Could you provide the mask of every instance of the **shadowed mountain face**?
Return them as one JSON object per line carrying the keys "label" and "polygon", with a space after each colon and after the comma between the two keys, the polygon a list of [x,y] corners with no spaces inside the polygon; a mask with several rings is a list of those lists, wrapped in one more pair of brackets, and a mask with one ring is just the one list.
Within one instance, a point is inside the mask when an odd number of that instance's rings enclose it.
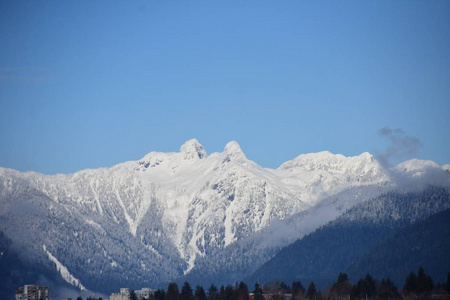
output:
{"label": "shadowed mountain face", "polygon": [[450,271],[450,208],[431,216],[423,221],[416,223],[397,232],[380,243],[359,260],[348,268],[348,273],[354,278],[361,278],[368,273],[373,274],[376,278],[389,277],[399,286],[403,285],[407,274],[419,266],[423,266],[431,277],[437,282],[445,282],[447,275]]}
{"label": "shadowed mountain face", "polygon": [[3,233],[0,233],[0,299],[9,300],[14,300],[16,291],[19,286],[23,286],[32,283],[40,284],[49,287],[50,299],[59,299],[72,296],[73,300],[82,293],[63,279],[55,268],[43,265],[21,255],[21,251],[17,250],[8,238],[5,237]]}
{"label": "shadowed mountain face", "polygon": [[402,193],[392,192],[356,205],[333,221],[300,240],[279,251],[277,255],[263,265],[248,278],[249,282],[258,280],[262,282],[281,280],[288,282],[296,280],[316,280],[323,283],[331,284],[340,272],[348,272],[351,279],[357,281],[368,273],[378,279],[390,277],[400,287],[407,274],[422,265],[434,276],[442,281],[450,269],[450,263],[444,255],[449,248],[446,239],[448,235],[445,217],[449,214],[450,202],[449,189],[432,187],[422,192]]}
{"label": "shadowed mountain face", "polygon": [[48,176],[30,172],[26,173],[0,168],[0,222],[4,233],[24,256],[50,270],[58,270],[65,281],[80,289],[89,289],[108,293],[124,286],[132,288],[165,286],[167,282],[186,275],[201,282],[206,276],[218,281],[237,280],[250,274],[282,248],[336,218],[356,204],[399,188],[408,189],[416,183],[428,183],[431,174],[442,183],[449,184],[449,173],[438,165],[420,162],[410,162],[399,169],[385,170],[368,152],[352,158],[325,152],[302,155],[274,170],[263,168],[248,159],[235,141],[227,144],[223,152],[208,155],[203,147],[195,140],[190,140],[176,153],[151,152],[140,160],[127,162],[108,168],[81,171],[73,174]]}

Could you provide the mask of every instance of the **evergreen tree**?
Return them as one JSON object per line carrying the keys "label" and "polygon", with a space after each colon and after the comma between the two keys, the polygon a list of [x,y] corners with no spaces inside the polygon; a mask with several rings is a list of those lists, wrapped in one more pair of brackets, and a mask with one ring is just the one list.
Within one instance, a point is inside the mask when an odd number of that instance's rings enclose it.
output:
{"label": "evergreen tree", "polygon": [[307,295],[306,293],[308,299],[312,299],[316,296],[317,292],[315,286],[316,285],[312,282],[311,282],[308,288],[307,293]]}
{"label": "evergreen tree", "polygon": [[163,289],[159,289],[155,291],[154,296],[153,296],[155,300],[165,300],[165,291]]}
{"label": "evergreen tree", "polygon": [[283,294],[288,293],[290,293],[290,288],[283,282],[281,282],[280,287],[281,291]]}
{"label": "evergreen tree", "polygon": [[186,280],[181,290],[181,300],[193,300],[193,291],[190,285]]}
{"label": "evergreen tree", "polygon": [[368,273],[364,279],[360,279],[357,283],[353,288],[351,294],[351,298],[355,299],[356,298],[361,298],[372,297],[376,295],[376,283],[374,279],[373,279]]}
{"label": "evergreen tree", "polygon": [[262,300],[263,298],[263,292],[259,284],[260,283],[255,283],[255,288],[253,292],[254,294],[254,300]]}
{"label": "evergreen tree", "polygon": [[332,286],[330,290],[329,295],[331,298],[346,298],[351,295],[353,286],[349,281],[348,277],[346,273],[340,273],[336,281]]}
{"label": "evergreen tree", "polygon": [[179,288],[175,282],[171,282],[173,283],[169,283],[166,295],[165,300],[180,300]]}
{"label": "evergreen tree", "polygon": [[217,298],[218,291],[216,286],[213,284],[211,284],[210,288],[208,290],[208,299],[213,300]]}
{"label": "evergreen tree", "polygon": [[365,285],[363,279],[360,279],[357,283],[357,284],[353,286],[351,294],[351,299],[361,299],[361,297],[364,298],[366,297]]}
{"label": "evergreen tree", "polygon": [[347,282],[349,281],[348,276],[346,273],[339,273],[336,283],[338,284]]}
{"label": "evergreen tree", "polygon": [[78,295],[77,300],[83,300],[81,296],[79,296]]}
{"label": "evergreen tree", "polygon": [[368,274],[367,274],[364,280],[364,283],[366,287],[366,292],[368,297],[372,297],[376,295],[376,283],[374,279]]}
{"label": "evergreen tree", "polygon": [[403,293],[407,295],[408,294],[415,292],[415,291],[417,288],[417,277],[414,272],[410,272],[410,274],[406,277],[405,282],[403,288]]}
{"label": "evergreen tree", "polygon": [[225,289],[223,285],[222,285],[220,289],[220,294],[219,292],[220,298],[221,300],[225,300],[226,296],[225,293]]}
{"label": "evergreen tree", "polygon": [[202,286],[198,285],[196,286],[195,295],[195,299],[198,300],[206,300],[206,294]]}
{"label": "evergreen tree", "polygon": [[241,300],[248,300],[249,298],[249,294],[248,287],[246,283],[241,281],[238,288],[238,296],[237,298]]}
{"label": "evergreen tree", "polygon": [[224,294],[224,299],[227,300],[234,300],[234,290],[232,286],[233,285],[228,285],[225,287]]}
{"label": "evergreen tree", "polygon": [[431,277],[426,275],[424,270],[422,266],[420,266],[418,270],[416,291],[415,289],[416,294],[423,294],[428,292],[432,290],[434,285],[432,280]]}
{"label": "evergreen tree", "polygon": [[399,297],[398,290],[397,288],[392,281],[391,281],[389,277],[387,280],[382,279],[377,291],[377,297],[379,298],[386,299],[390,299]]}
{"label": "evergreen tree", "polygon": [[302,297],[305,292],[305,289],[300,281],[296,281],[292,283],[292,296],[294,300],[299,299]]}
{"label": "evergreen tree", "polygon": [[449,293],[450,293],[450,273],[448,273],[447,280],[445,286],[446,291]]}

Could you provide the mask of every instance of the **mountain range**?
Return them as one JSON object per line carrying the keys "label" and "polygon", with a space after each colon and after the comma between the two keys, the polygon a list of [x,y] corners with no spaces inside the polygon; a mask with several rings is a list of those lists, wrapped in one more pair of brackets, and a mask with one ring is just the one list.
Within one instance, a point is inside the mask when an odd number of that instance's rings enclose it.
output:
{"label": "mountain range", "polygon": [[[450,186],[450,165],[440,166],[433,162],[414,159],[392,167],[384,167],[368,152],[352,158],[326,152],[303,154],[275,169],[264,168],[247,158],[236,141],[228,143],[223,152],[209,154],[195,139],[187,141],[176,153],[151,152],[139,160],[126,162],[109,168],[85,170],[70,174],[45,175],[33,172],[22,173],[11,169],[0,168],[0,229],[9,247],[26,266],[58,273],[65,282],[77,289],[110,293],[122,287],[139,288],[144,286],[163,287],[171,280],[187,280],[200,283],[230,283],[247,278],[279,253],[281,249],[297,241],[301,241],[330,222],[342,222],[356,216],[368,215],[368,219],[382,220],[376,209],[369,209],[373,203],[386,202],[388,193],[422,193],[429,190],[430,185],[442,187],[438,193],[445,193]],[[428,217],[445,209],[446,205],[422,206]],[[424,219],[407,214],[399,218],[406,218],[409,225]],[[351,213],[352,209],[359,208],[359,213]]]}

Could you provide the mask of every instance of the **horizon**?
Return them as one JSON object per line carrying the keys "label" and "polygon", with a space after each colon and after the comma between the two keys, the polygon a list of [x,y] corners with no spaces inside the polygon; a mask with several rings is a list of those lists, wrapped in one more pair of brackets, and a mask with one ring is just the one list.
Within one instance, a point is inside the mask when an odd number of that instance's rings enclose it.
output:
{"label": "horizon", "polygon": [[382,164],[391,165],[413,158],[433,161],[440,165],[450,164],[450,39],[450,1],[373,2],[348,1],[344,5],[330,1],[324,3],[308,2],[211,3],[204,1],[193,3],[164,3],[140,1],[133,3],[88,2],[62,3],[54,1],[24,2],[5,1],[0,4],[0,39],[4,46],[0,50],[0,167],[45,174],[72,173],[81,170],[112,166],[122,162],[141,158],[151,151],[176,152],[185,140],[195,136],[210,153],[220,152],[228,141],[237,140],[248,158],[262,166],[273,169],[301,154],[327,151],[353,157],[365,151],[382,158]]}

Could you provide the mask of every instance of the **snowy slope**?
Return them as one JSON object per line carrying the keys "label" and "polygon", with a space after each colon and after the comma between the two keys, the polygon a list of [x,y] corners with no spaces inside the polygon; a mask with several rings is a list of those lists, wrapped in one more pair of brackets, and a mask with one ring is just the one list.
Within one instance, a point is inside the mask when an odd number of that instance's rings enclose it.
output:
{"label": "snowy slope", "polygon": [[[190,272],[195,267],[197,259],[216,256],[265,230],[274,237],[278,235],[276,230],[268,230],[286,222],[295,223],[296,230],[300,233],[273,240],[269,248],[276,249],[338,216],[347,208],[365,199],[365,195],[373,196],[394,188],[396,184],[391,171],[384,169],[368,152],[352,158],[325,152],[301,155],[275,169],[266,169],[247,159],[237,142],[228,143],[223,152],[208,155],[203,147],[195,140],[189,140],[175,153],[151,152],[138,161],[130,161],[112,167],[48,176],[32,172],[22,173],[0,167],[0,220],[6,234],[24,251],[42,261],[49,260],[47,252],[86,287],[107,292],[127,283],[131,286],[140,283],[154,286]],[[410,161],[407,170],[424,169],[421,161]],[[440,182],[448,182],[448,174],[438,164],[434,167],[445,174]],[[252,260],[252,249],[246,249],[246,255]],[[416,176],[407,172],[402,173],[405,178]],[[265,260],[260,254],[259,261]]]}

